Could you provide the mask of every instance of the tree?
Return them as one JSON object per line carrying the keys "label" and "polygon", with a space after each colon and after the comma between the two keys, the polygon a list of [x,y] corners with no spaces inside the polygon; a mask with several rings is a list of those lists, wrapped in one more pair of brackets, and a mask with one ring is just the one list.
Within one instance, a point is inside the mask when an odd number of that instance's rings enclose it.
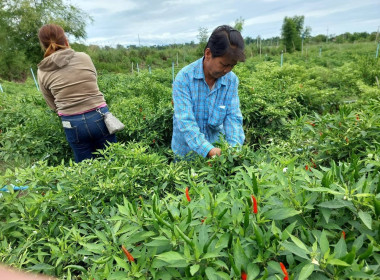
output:
{"label": "tree", "polygon": [[284,20],[282,28],[282,41],[285,47],[287,52],[292,52],[296,50],[301,50],[301,37],[303,29],[304,21],[304,16],[295,16],[291,18],[289,17],[285,17]]}
{"label": "tree", "polygon": [[[61,0],[2,0],[0,6],[0,48],[4,59],[0,65],[0,77],[7,79],[13,79],[22,78],[30,66],[35,66],[41,59],[42,53],[37,34],[40,27],[45,24],[50,23],[55,23],[61,25],[67,34],[73,35],[77,39],[86,37],[85,27],[87,22],[92,20],[85,12],[75,6],[66,4]],[[22,66],[20,70],[18,66],[16,73],[9,75],[9,71],[14,72],[14,65]]]}
{"label": "tree", "polygon": [[199,38],[199,43],[197,51],[197,53],[199,56],[203,56],[204,52],[204,48],[206,47],[208,40],[208,29],[204,27],[199,27],[198,32],[199,30],[199,34],[197,36],[198,40]]}
{"label": "tree", "polygon": [[241,17],[240,18],[235,20],[235,22],[234,29],[239,30],[237,31],[242,32],[244,23],[245,20]]}

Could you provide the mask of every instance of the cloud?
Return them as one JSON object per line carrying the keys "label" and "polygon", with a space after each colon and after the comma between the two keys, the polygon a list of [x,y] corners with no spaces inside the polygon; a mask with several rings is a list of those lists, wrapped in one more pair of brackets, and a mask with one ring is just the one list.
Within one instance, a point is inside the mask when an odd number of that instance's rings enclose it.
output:
{"label": "cloud", "polygon": [[88,38],[86,42],[105,41],[114,44],[138,44],[138,36],[142,44],[159,44],[182,43],[193,41],[198,42],[197,36],[199,27],[207,28],[210,33],[217,26],[223,24],[234,25],[236,19],[241,18],[245,19],[243,27],[243,36],[255,37],[259,35],[263,38],[275,37],[280,35],[284,16],[305,15],[305,26],[311,26],[313,34],[325,33],[328,27],[331,33],[339,34],[344,32],[371,31],[380,26],[378,13],[380,6],[380,0],[314,0],[289,0],[285,1],[273,0],[241,0],[237,1],[227,0],[166,0],[162,1],[144,0],[115,0],[111,1],[93,0],[70,0],[75,4],[90,14],[94,19],[94,23],[87,27]]}

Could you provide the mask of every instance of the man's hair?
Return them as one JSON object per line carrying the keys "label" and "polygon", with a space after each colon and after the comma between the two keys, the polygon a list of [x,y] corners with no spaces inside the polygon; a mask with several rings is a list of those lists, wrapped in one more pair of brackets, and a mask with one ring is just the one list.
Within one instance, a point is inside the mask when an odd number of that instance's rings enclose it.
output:
{"label": "man's hair", "polygon": [[213,58],[214,57],[220,57],[226,55],[230,56],[233,59],[237,61],[241,61],[241,62],[245,61],[244,46],[244,40],[239,31],[227,25],[221,25],[216,28],[212,33],[205,48],[205,50],[209,47]]}

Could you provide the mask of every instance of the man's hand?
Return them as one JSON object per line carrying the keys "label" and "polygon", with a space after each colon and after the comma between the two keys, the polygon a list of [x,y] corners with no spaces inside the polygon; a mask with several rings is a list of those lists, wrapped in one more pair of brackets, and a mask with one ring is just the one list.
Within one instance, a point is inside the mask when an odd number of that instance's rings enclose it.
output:
{"label": "man's hand", "polygon": [[220,156],[221,154],[221,149],[219,148],[212,148],[209,152],[207,156],[211,158],[212,157],[217,155]]}

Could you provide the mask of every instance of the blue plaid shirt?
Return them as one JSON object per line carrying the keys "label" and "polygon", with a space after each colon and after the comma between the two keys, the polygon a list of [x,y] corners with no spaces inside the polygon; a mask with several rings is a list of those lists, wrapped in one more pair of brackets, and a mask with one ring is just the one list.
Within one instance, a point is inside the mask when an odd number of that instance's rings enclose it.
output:
{"label": "blue plaid shirt", "polygon": [[205,158],[209,151],[215,147],[211,144],[219,140],[219,135],[223,134],[228,143],[233,146],[237,144],[243,145],[245,137],[242,125],[243,119],[240,109],[240,105],[238,93],[238,78],[232,71],[217,79],[212,90],[207,85],[203,69],[203,58],[200,59],[183,68],[177,75],[173,85],[173,98],[174,106],[172,146],[174,153],[180,156],[184,156],[191,151],[194,151]]}

